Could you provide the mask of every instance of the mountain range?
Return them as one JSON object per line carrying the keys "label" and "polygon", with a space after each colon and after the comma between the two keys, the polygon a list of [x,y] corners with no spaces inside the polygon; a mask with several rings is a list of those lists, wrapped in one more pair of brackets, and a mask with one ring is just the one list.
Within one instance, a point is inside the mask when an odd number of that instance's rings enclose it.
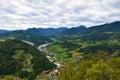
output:
{"label": "mountain range", "polygon": [[96,26],[92,26],[88,28],[84,26],[80,26],[71,28],[64,27],[58,28],[31,28],[24,30],[16,30],[12,31],[0,30],[0,38],[13,38],[18,39],[27,40],[34,43],[39,44],[39,45],[45,43],[52,42],[52,41],[51,37],[52,38],[59,36],[58,40],[59,39],[62,38],[62,39],[66,37],[66,36],[69,37],[73,35],[81,35],[81,37],[84,41],[86,39],[87,41],[89,35],[89,38],[92,37],[91,39],[95,36],[97,38],[103,38],[105,39],[112,35],[114,37],[115,37],[119,38],[120,32],[120,21],[115,21],[117,22],[109,23],[105,24]]}
{"label": "mountain range", "polygon": [[6,30],[0,30],[0,33],[4,33],[8,31]]}

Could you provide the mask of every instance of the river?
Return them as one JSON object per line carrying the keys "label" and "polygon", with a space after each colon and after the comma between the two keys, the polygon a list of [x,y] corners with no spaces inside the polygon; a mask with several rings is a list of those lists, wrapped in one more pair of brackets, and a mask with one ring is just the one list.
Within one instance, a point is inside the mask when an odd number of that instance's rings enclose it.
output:
{"label": "river", "polygon": [[[42,52],[46,53],[46,56],[50,62],[52,62],[58,67],[56,68],[60,68],[61,65],[60,62],[56,61],[54,63],[53,59],[53,55],[51,58],[50,54],[52,53],[48,53],[50,52],[46,49],[46,45],[47,46],[51,44],[54,44],[52,43],[45,43],[47,44],[43,44],[37,47],[38,50]],[[55,56],[54,57],[55,59]]]}

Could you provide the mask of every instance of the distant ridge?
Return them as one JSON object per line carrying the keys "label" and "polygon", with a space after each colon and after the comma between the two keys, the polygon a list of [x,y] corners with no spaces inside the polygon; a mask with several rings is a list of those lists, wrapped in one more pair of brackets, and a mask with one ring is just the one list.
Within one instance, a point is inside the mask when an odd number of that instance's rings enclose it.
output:
{"label": "distant ridge", "polygon": [[113,32],[120,31],[120,21],[115,21],[117,22],[102,24],[104,25],[93,26],[89,28],[88,29],[92,31],[92,30],[103,31],[112,31]]}
{"label": "distant ridge", "polygon": [[101,25],[96,26],[92,26],[88,28],[84,26],[80,26],[71,28],[64,27],[58,28],[31,28],[24,30],[16,30],[12,31],[0,30],[1,34],[0,32],[0,38],[13,38],[25,40],[32,42],[39,45],[42,44],[49,42],[52,42],[51,37],[53,38],[58,37],[58,40],[61,36],[61,40],[63,36],[63,40],[65,36],[70,37],[68,36],[75,35],[82,35],[81,39],[82,38],[84,40],[90,38],[91,36],[93,40],[95,38],[92,36],[95,36],[101,39],[101,38],[108,39],[108,37],[112,36],[109,33],[108,35],[108,31],[110,33],[115,33],[114,35],[114,37],[116,33],[118,35],[120,31],[120,21],[116,21],[116,22],[109,23]]}
{"label": "distant ridge", "polygon": [[0,33],[4,33],[8,31],[6,30],[0,30]]}

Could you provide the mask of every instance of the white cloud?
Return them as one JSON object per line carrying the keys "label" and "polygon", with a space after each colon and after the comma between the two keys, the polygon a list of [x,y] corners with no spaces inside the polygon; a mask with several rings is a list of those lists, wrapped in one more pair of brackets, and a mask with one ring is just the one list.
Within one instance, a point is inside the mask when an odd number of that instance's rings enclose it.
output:
{"label": "white cloud", "polygon": [[81,25],[89,26],[112,22],[115,21],[120,20],[120,0],[81,0],[0,0],[0,29],[26,29],[30,27],[69,27],[75,27]]}

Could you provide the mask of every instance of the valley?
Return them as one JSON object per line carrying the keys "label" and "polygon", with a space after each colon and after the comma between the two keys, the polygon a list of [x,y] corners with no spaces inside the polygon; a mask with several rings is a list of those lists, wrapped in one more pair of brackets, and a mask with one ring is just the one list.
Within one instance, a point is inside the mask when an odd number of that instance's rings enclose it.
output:
{"label": "valley", "polygon": [[61,65],[60,62],[56,61],[53,61],[57,58],[55,56],[46,49],[46,47],[52,44],[53,43],[45,43],[47,44],[43,44],[39,46],[38,47],[37,49],[44,53],[45,53],[46,57],[50,60],[49,61],[54,63],[57,67],[58,68],[60,68]]}
{"label": "valley", "polygon": [[120,0],[0,0],[0,80],[120,80]]}
{"label": "valley", "polygon": [[120,64],[119,66],[120,58],[120,22],[118,21],[112,23],[95,26],[91,26],[90,28],[86,28],[85,26],[80,26],[72,28],[57,28],[59,29],[49,28],[44,29],[42,28],[32,28],[24,30],[20,30],[4,32],[0,33],[0,58],[1,62],[0,69],[0,79],[4,79],[5,80],[9,79],[11,80],[14,78],[20,80],[42,80],[40,79],[47,80],[99,80],[97,79],[104,80],[119,80],[120,76]]}

